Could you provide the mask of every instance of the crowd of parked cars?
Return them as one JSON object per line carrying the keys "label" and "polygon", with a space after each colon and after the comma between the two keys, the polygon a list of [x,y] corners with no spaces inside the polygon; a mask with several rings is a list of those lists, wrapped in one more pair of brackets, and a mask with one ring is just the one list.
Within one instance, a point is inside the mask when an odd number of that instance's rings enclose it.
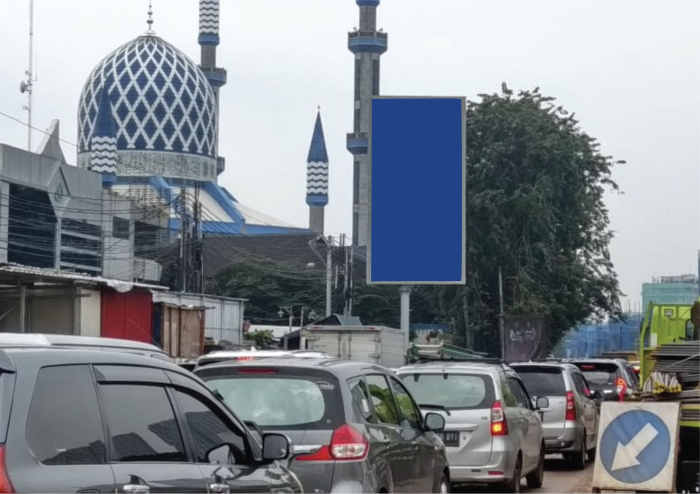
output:
{"label": "crowd of parked cars", "polygon": [[298,352],[209,354],[188,369],[176,365],[155,346],[119,340],[51,335],[1,335],[0,340],[0,492],[225,493],[232,492],[321,493],[448,492],[458,484],[495,484],[500,492],[519,492],[523,478],[532,489],[543,486],[545,454],[561,453],[573,469],[581,469],[595,455],[600,401],[619,398],[620,393],[634,385],[634,373],[624,361],[598,360],[529,362],[508,365],[496,359],[424,362],[393,370],[360,362],[343,361],[315,352]]}

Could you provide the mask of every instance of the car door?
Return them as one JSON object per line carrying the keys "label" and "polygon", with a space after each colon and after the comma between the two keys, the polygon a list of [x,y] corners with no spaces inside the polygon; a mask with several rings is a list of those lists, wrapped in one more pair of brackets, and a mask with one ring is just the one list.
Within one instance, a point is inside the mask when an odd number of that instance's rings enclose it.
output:
{"label": "car door", "polygon": [[572,372],[572,377],[578,399],[581,402],[583,410],[583,421],[587,436],[587,443],[589,446],[595,444],[591,442],[594,438],[596,433],[596,418],[597,412],[595,402],[591,396],[591,391],[583,375],[579,372]]}
{"label": "car door", "polygon": [[208,491],[203,474],[196,464],[191,461],[177,420],[167,377],[162,369],[103,365],[94,367],[102,409],[108,433],[108,457],[114,473],[118,493],[150,494],[155,493],[204,493]]}
{"label": "car door", "polygon": [[418,493],[433,492],[437,480],[436,476],[437,460],[439,448],[436,444],[425,432],[421,415],[410,394],[398,379],[391,377],[389,381],[396,400],[401,428],[401,432],[405,440],[411,443],[414,453],[410,471],[413,474],[408,486],[412,492]]}
{"label": "car door", "polygon": [[[250,451],[248,435],[236,424],[222,412],[221,408],[212,401],[190,389],[176,389],[174,392],[177,405],[189,436],[189,440],[194,452],[194,459],[202,472],[211,493],[243,492],[248,493],[269,492],[273,490],[288,487],[281,478],[275,478],[275,465],[263,465],[256,462]],[[229,451],[221,460],[207,455],[222,447],[228,447]]]}
{"label": "car door", "polygon": [[531,466],[535,468],[539,460],[543,436],[541,420],[535,408],[535,405],[524,384],[520,379],[517,379],[519,389],[522,396],[523,412],[527,419],[528,427],[528,433],[526,443]]}
{"label": "car door", "polygon": [[392,492],[411,492],[412,471],[415,455],[412,442],[406,440],[399,422],[399,415],[395,400],[386,377],[380,374],[367,374],[365,378],[376,423],[369,426],[370,434],[370,448],[380,448],[382,460],[389,466],[393,485]]}
{"label": "car door", "polygon": [[[514,424],[516,425],[520,442],[520,446],[523,456],[523,463],[522,468],[524,472],[530,469],[533,463],[534,448],[532,443],[533,439],[531,433],[530,411],[531,405],[529,397],[524,391],[524,387],[519,379],[513,376],[508,376],[507,379],[511,392],[515,401],[515,417]],[[510,430],[511,418],[508,417]]]}
{"label": "car door", "polygon": [[14,492],[97,493],[116,492],[114,473],[107,460],[106,441],[95,384],[90,365],[74,365],[46,366],[42,368],[25,368],[13,376],[17,381],[2,380],[3,396],[12,396],[12,389],[8,388],[14,381],[15,388],[26,392],[15,392],[7,435],[6,466],[11,475]]}
{"label": "car door", "polygon": [[588,405],[587,411],[588,411],[588,427],[590,432],[590,436],[588,444],[590,446],[595,445],[597,441],[598,430],[599,414],[595,399],[592,396],[592,391],[588,382],[583,374],[579,374],[580,380],[584,389],[584,394],[587,399]]}

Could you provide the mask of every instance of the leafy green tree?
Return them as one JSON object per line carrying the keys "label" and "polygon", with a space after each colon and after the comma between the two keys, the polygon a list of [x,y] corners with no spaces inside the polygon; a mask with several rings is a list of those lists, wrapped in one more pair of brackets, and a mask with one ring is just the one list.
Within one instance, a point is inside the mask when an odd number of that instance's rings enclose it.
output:
{"label": "leafy green tree", "polygon": [[498,347],[498,267],[503,268],[505,312],[512,314],[544,314],[550,319],[550,347],[554,346],[566,331],[588,318],[619,313],[619,285],[609,253],[609,244],[613,237],[604,200],[605,191],[619,191],[611,176],[612,167],[621,162],[601,153],[599,143],[580,129],[578,121],[550,97],[543,96],[538,89],[520,92],[516,97],[504,84],[502,94],[480,95],[481,101],[468,103],[467,120],[467,287],[427,287],[424,296],[437,319],[455,320],[462,336],[468,323],[476,348],[494,352]]}
{"label": "leafy green tree", "polygon": [[250,332],[246,335],[246,339],[253,342],[256,347],[263,349],[268,348],[272,343],[274,339],[274,333],[270,330],[258,330]]}

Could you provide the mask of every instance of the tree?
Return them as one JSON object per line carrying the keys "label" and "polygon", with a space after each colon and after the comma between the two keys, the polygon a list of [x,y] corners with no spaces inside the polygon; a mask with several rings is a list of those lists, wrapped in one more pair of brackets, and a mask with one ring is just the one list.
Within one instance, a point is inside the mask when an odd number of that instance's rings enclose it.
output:
{"label": "tree", "polygon": [[504,86],[503,94],[480,95],[480,102],[468,102],[467,121],[467,287],[431,287],[424,289],[423,297],[427,299],[436,319],[455,320],[461,333],[465,334],[467,319],[478,350],[497,351],[498,345],[498,267],[503,269],[505,307],[510,314],[537,313],[549,316],[551,348],[566,331],[588,318],[619,313],[619,286],[608,249],[613,235],[602,196],[608,190],[618,191],[618,185],[610,178],[614,164],[625,163],[601,154],[598,142],[581,130],[574,116],[556,104],[554,98],[543,96],[538,90],[522,91],[516,96]]}
{"label": "tree", "polygon": [[258,330],[250,332],[245,336],[247,340],[254,342],[254,345],[258,348],[264,349],[271,345],[274,340],[274,333],[270,330]]}

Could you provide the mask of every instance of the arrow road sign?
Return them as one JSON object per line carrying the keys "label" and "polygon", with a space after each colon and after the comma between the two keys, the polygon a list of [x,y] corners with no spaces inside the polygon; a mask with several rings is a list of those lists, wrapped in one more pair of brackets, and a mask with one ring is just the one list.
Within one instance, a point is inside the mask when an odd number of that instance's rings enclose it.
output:
{"label": "arrow road sign", "polygon": [[622,413],[610,422],[603,432],[600,443],[600,459],[605,470],[616,480],[625,484],[639,484],[649,481],[658,475],[667,464],[671,450],[671,435],[668,428],[664,422],[657,414],[644,410],[633,410]]}

